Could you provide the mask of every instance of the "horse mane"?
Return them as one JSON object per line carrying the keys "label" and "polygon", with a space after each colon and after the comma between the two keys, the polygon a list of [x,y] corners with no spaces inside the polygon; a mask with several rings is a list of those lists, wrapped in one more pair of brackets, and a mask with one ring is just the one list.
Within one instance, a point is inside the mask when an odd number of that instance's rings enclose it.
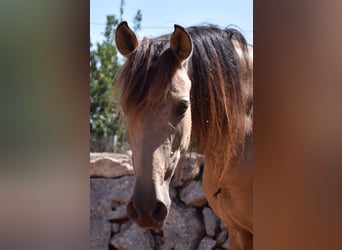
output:
{"label": "horse mane", "polygon": [[248,63],[248,53],[247,42],[241,33],[237,30],[233,28],[220,29],[213,25],[204,27],[191,27],[187,29],[193,40],[193,54],[189,62],[189,75],[192,82],[191,96],[192,112],[192,130],[193,136],[202,149],[205,156],[206,160],[214,170],[220,171],[217,176],[223,177],[223,173],[227,173],[227,167],[240,159],[244,149],[246,134],[248,133],[245,120],[251,103],[250,97],[243,96],[246,94],[245,87],[243,82],[245,73],[239,62],[239,57],[234,48],[233,44],[233,40],[239,44],[242,50],[246,66],[251,67]]}
{"label": "horse mane", "polygon": [[171,79],[177,66],[177,60],[169,48],[169,36],[162,36],[155,39],[150,39],[144,38],[140,43],[136,50],[129,56],[121,70],[117,76],[116,81],[116,86],[120,93],[120,103],[125,113],[132,112],[136,114],[143,108],[149,108],[153,107],[159,103],[169,91]]}
{"label": "horse mane", "polygon": [[[200,149],[204,154],[207,162],[215,169],[219,170],[221,178],[231,161],[238,161],[243,150],[247,131],[245,123],[245,118],[251,102],[245,95],[243,83],[245,73],[241,68],[238,55],[233,47],[233,40],[239,44],[242,50],[245,62],[248,67],[247,52],[247,42],[241,33],[233,28],[221,29],[212,25],[207,26],[195,26],[187,28],[193,42],[193,53],[188,62],[188,74],[192,82],[191,93],[192,128],[192,139],[199,145]],[[116,80],[117,86],[121,94],[120,103],[125,113],[130,112],[139,113],[139,109],[156,105],[169,91],[169,84],[177,66],[177,61],[169,48],[170,34],[151,39],[144,38],[128,58]]]}

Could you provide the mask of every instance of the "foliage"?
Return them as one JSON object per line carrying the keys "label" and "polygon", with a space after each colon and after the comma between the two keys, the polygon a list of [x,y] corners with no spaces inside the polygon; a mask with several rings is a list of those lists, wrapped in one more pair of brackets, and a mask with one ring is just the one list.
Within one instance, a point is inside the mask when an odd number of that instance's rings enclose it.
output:
{"label": "foliage", "polygon": [[[90,149],[92,152],[111,151],[123,151],[128,149],[123,121],[122,121],[118,104],[118,97],[113,94],[115,83],[115,76],[121,67],[122,63],[119,57],[115,44],[115,29],[122,19],[124,1],[122,0],[120,8],[120,15],[119,19],[112,15],[107,16],[107,21],[104,33],[104,39],[101,43],[97,43],[95,48],[91,43],[90,48]],[[133,21],[135,30],[140,29],[140,24],[142,19],[142,15],[139,9]],[[115,149],[113,145],[114,137],[117,142]]]}

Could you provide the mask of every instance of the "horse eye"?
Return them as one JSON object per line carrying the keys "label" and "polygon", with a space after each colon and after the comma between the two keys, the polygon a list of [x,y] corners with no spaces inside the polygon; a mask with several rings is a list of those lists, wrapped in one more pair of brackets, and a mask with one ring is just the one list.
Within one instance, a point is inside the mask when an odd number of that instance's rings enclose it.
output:
{"label": "horse eye", "polygon": [[186,100],[182,100],[184,101],[181,101],[177,104],[176,109],[176,114],[179,115],[183,115],[187,110],[189,108],[190,102]]}

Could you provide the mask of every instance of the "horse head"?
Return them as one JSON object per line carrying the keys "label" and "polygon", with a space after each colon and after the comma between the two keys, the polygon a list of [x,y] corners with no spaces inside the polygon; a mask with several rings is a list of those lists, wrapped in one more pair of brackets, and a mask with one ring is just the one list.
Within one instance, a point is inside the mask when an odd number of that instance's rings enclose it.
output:
{"label": "horse head", "polygon": [[140,227],[155,229],[162,227],[170,209],[171,201],[169,194],[169,185],[182,154],[188,149],[191,131],[191,119],[190,96],[191,82],[187,73],[187,61],[191,57],[193,44],[190,36],[185,29],[177,25],[171,36],[152,40],[145,39],[139,43],[135,34],[128,26],[126,22],[122,22],[117,28],[115,38],[118,51],[127,59],[125,64],[117,79],[117,83],[121,91],[121,97],[120,101],[125,119],[127,139],[131,147],[134,170],[136,179],[133,193],[127,206],[127,212],[130,218],[136,222]]}

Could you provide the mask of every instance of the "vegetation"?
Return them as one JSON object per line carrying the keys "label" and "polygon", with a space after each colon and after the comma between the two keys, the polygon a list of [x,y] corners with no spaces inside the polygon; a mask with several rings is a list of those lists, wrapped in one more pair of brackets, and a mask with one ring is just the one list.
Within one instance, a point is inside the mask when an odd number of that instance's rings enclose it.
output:
{"label": "vegetation", "polygon": [[[125,135],[125,131],[118,103],[118,97],[113,94],[115,83],[115,76],[122,66],[122,60],[120,60],[115,44],[115,30],[117,26],[122,20],[124,1],[121,0],[119,19],[114,15],[107,16],[107,21],[104,33],[104,40],[94,47],[92,43],[90,46],[90,152],[121,152],[127,150],[128,146]],[[138,10],[133,20],[134,27],[135,31],[141,28],[142,12]]]}

